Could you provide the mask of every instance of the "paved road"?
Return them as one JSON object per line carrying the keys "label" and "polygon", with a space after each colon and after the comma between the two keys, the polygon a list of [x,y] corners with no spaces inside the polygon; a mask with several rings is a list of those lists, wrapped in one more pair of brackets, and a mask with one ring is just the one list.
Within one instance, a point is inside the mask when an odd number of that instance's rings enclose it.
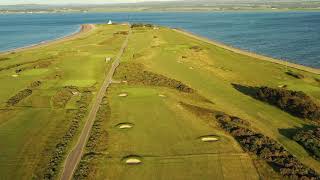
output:
{"label": "paved road", "polygon": [[64,165],[63,172],[61,178],[61,180],[70,180],[81,159],[84,150],[90,134],[91,129],[93,125],[98,111],[101,103],[106,91],[110,84],[111,84],[113,75],[116,69],[120,64],[120,60],[128,44],[129,37],[131,34],[131,29],[130,29],[125,41],[124,42],[110,70],[106,76],[102,86],[101,87],[97,95],[91,110],[88,116],[84,127],[80,135],[77,143],[74,147],[73,149],[68,155]]}

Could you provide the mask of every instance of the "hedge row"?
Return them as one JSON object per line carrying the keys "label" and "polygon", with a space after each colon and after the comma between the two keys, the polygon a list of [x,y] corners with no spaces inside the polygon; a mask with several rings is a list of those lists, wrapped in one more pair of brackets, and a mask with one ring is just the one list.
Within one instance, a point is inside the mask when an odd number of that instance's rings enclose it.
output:
{"label": "hedge row", "polygon": [[300,163],[298,159],[289,153],[282,145],[270,138],[260,133],[258,133],[246,127],[246,121],[236,117],[232,117],[228,115],[224,114],[216,115],[216,118],[221,128],[228,132],[238,141],[241,146],[245,151],[253,153],[270,164],[276,171],[286,178],[293,179],[319,179],[320,177],[315,171],[311,169]]}
{"label": "hedge row", "polygon": [[53,153],[51,156],[49,164],[48,164],[44,174],[44,179],[50,180],[51,179],[55,179],[55,176],[58,174],[61,163],[62,163],[67,152],[67,149],[74,136],[77,132],[80,124],[80,121],[86,116],[91,96],[91,92],[89,91],[85,91],[81,93],[81,97],[79,101],[77,101],[77,106],[78,108],[75,113],[72,114],[72,119],[71,124],[69,128],[58,144],[57,144]]}
{"label": "hedge row", "polygon": [[316,159],[320,160],[320,128],[315,128],[317,129],[309,130],[301,130],[292,138],[300,144],[313,155]]}
{"label": "hedge row", "polygon": [[30,89],[26,89],[19,91],[19,92],[8,100],[6,104],[8,105],[6,106],[13,106],[17,104],[22,100],[26,98],[31,95],[33,91]]}
{"label": "hedge row", "polygon": [[103,102],[100,107],[96,118],[91,131],[89,139],[86,145],[86,152],[83,156],[78,166],[73,178],[77,180],[87,179],[88,176],[90,172],[90,164],[91,160],[95,157],[97,150],[98,141],[104,133],[106,133],[102,128],[103,123],[109,118],[111,113],[109,104],[107,102],[106,97],[104,97]]}
{"label": "hedge row", "polygon": [[[182,92],[191,93],[195,92],[196,91],[179,81],[172,79],[169,78],[165,76],[148,71],[144,70],[143,66],[141,64],[133,63],[127,63],[120,66],[119,67],[116,74],[116,78],[117,78],[128,81],[129,84],[137,85],[155,86],[159,86],[171,88],[175,89]],[[131,74],[129,75],[126,74]]]}
{"label": "hedge row", "polygon": [[289,113],[295,116],[302,118],[306,118],[312,120],[320,120],[320,106],[310,97],[304,93],[300,91],[298,91],[300,92],[283,89],[279,89],[281,88],[276,89],[268,87],[260,87],[257,92],[256,94],[256,98],[260,100],[264,101],[276,106]]}
{"label": "hedge row", "polygon": [[138,28],[145,27],[152,28],[155,26],[152,24],[148,24],[138,23],[134,23],[136,24],[132,24],[131,27],[132,28]]}

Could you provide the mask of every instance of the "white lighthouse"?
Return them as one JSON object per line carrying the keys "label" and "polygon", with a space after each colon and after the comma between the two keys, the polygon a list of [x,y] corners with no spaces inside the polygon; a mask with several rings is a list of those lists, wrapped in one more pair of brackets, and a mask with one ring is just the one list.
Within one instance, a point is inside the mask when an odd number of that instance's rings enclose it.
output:
{"label": "white lighthouse", "polygon": [[111,20],[109,20],[108,25],[112,25],[113,24]]}

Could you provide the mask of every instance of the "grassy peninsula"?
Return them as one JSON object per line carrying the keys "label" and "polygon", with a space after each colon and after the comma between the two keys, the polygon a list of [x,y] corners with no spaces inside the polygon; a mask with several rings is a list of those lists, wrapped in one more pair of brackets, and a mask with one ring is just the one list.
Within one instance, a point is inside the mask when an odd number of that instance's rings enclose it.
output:
{"label": "grassy peninsula", "polygon": [[[306,103],[312,102],[317,109],[320,99],[320,70],[283,63],[278,60],[267,60],[259,56],[227,48],[221,45],[187,33],[167,28],[150,25],[132,25],[92,25],[88,30],[62,42],[53,42],[49,44],[0,55],[0,101],[1,105],[0,114],[0,175],[5,179],[58,179],[63,177],[67,157],[78,142],[88,115],[93,107],[106,76],[121,53],[120,64],[112,78],[112,82],[106,91],[94,121],[79,163],[73,173],[73,179],[236,179],[281,179],[294,176],[310,178],[320,176],[320,162],[310,149],[310,144],[301,143],[302,131],[312,135],[311,130],[319,126],[320,119],[310,119],[295,115],[282,106],[262,101],[254,95],[258,87],[267,87],[283,90],[285,95],[294,94],[299,98],[308,96]],[[292,162],[290,166],[286,161],[281,162],[277,160],[282,157]],[[258,138],[261,143],[257,146],[253,140]],[[258,152],[259,147],[271,152]],[[301,91],[304,95],[296,95],[295,91]],[[286,165],[292,168],[285,168],[281,165]],[[127,37],[128,43],[124,44]]]}

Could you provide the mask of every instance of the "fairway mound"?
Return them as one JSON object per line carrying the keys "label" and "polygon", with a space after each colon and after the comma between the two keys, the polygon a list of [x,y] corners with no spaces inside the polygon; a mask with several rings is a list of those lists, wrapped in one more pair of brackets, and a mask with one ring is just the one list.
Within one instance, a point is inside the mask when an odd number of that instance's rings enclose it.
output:
{"label": "fairway mound", "polygon": [[219,141],[219,137],[215,135],[209,135],[205,136],[201,136],[199,139],[203,142],[214,142]]}
{"label": "fairway mound", "polygon": [[142,163],[142,158],[139,156],[135,155],[131,155],[129,156],[128,156],[124,158],[123,159],[124,163],[128,165],[137,165]]}
{"label": "fairway mound", "polygon": [[66,105],[70,100],[73,96],[79,94],[79,89],[77,87],[73,86],[68,86],[61,88],[52,98],[52,104],[54,108],[64,108]]}
{"label": "fairway mound", "polygon": [[127,97],[129,95],[126,93],[122,93],[117,96],[121,97]]}
{"label": "fairway mound", "polygon": [[120,129],[129,129],[133,128],[134,124],[130,123],[119,123],[121,124],[117,124],[116,127]]}

